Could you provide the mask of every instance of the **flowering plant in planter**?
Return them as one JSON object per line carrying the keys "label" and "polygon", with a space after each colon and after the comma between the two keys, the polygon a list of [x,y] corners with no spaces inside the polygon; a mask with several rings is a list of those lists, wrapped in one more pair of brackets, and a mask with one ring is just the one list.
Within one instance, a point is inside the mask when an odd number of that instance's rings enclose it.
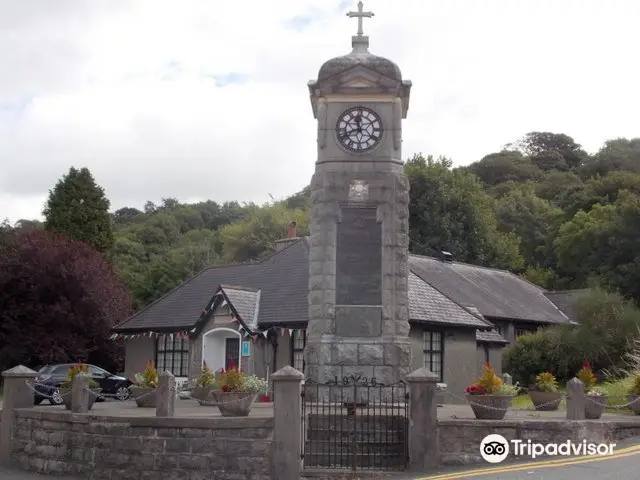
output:
{"label": "flowering plant in planter", "polygon": [[[89,366],[81,362],[76,362],[68,371],[66,380],[61,385],[58,391],[53,395],[59,395],[60,403],[64,404],[66,409],[70,410],[72,403],[72,394],[71,392],[74,378],[79,374],[89,374]],[[91,391],[87,399],[88,404],[86,409],[90,410],[93,405],[98,398],[101,390],[98,383],[90,378],[88,386]]]}
{"label": "flowering plant in planter", "polygon": [[585,419],[599,419],[603,413],[607,400],[607,392],[603,389],[596,386],[596,378],[589,362],[584,360],[582,367],[575,376],[583,382],[585,394],[587,398],[585,406]]}
{"label": "flowering plant in planter", "polygon": [[[67,377],[66,381],[62,383],[63,388],[71,388],[73,383],[75,376],[79,374],[84,374],[89,375],[89,369],[87,365],[81,362],[77,362],[69,369],[67,373]],[[91,378],[89,381],[89,388],[92,389],[99,388],[99,384]]]}
{"label": "flowering plant in planter", "polygon": [[139,407],[155,408],[156,404],[156,389],[158,385],[158,373],[154,365],[153,361],[149,360],[143,373],[135,373],[134,378],[134,385],[130,387],[131,393]]}
{"label": "flowering plant in planter", "polygon": [[227,392],[250,393],[255,394],[266,391],[266,381],[254,375],[248,376],[241,371],[231,362],[229,369],[222,369],[221,374],[216,386],[223,392]]}
{"label": "flowering plant in planter", "polygon": [[195,399],[202,405],[210,405],[211,403],[209,399],[210,393],[215,387],[216,383],[213,371],[207,366],[206,362],[203,362],[202,372],[195,382],[195,388],[192,389],[190,394],[191,398]]}
{"label": "flowering plant in planter", "polygon": [[545,392],[558,392],[559,388],[558,383],[556,377],[552,373],[548,372],[542,372],[536,376],[536,382],[535,386],[538,391]]}
{"label": "flowering plant in planter", "polygon": [[139,387],[146,388],[157,388],[158,382],[158,374],[153,362],[154,361],[149,360],[143,373],[137,373],[134,375],[135,385]]}
{"label": "flowering plant in planter", "polygon": [[503,380],[497,375],[493,367],[488,363],[483,366],[483,375],[466,389],[467,398],[477,419],[494,419],[499,420],[503,419],[517,391],[516,387],[504,384]]}
{"label": "flowering plant in planter", "polygon": [[559,389],[558,383],[556,378],[552,373],[544,371],[536,376],[536,381],[535,388],[528,393],[535,409],[541,411],[554,411],[558,409],[563,396]]}
{"label": "flowering plant in planter", "polygon": [[263,392],[266,387],[266,382],[262,379],[254,375],[247,376],[232,364],[228,369],[222,369],[220,377],[216,385],[219,390],[211,392],[223,416],[247,416],[249,413],[258,393]]}
{"label": "flowering plant in planter", "polygon": [[215,378],[213,373],[211,369],[207,366],[206,362],[203,362],[203,366],[201,374],[198,379],[196,385],[197,387],[206,388],[210,388],[214,387],[215,383]]}

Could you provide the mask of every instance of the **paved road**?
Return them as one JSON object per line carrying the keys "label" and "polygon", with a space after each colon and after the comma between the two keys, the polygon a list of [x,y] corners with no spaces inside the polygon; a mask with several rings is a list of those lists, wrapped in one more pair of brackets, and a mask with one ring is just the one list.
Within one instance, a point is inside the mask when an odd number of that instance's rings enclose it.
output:
{"label": "paved road", "polygon": [[[500,464],[500,466],[478,467],[463,469],[443,469],[437,473],[422,477],[395,475],[388,477],[395,480],[451,480],[462,479],[485,480],[584,480],[635,479],[640,478],[638,472],[640,464],[640,439],[633,441],[620,442],[616,447],[616,451],[611,457],[573,457],[556,460],[544,460],[532,462]],[[0,466],[0,480],[41,480],[45,479],[68,480],[81,480],[78,478],[38,475]]]}
{"label": "paved road", "polygon": [[620,442],[612,456],[594,457],[572,457],[555,460],[543,460],[534,462],[501,464],[498,468],[494,466],[460,470],[444,470],[437,474],[423,477],[415,480],[449,480],[462,479],[485,480],[590,480],[627,479],[635,479],[640,478],[638,471],[640,466],[640,442],[637,438],[635,441]]}

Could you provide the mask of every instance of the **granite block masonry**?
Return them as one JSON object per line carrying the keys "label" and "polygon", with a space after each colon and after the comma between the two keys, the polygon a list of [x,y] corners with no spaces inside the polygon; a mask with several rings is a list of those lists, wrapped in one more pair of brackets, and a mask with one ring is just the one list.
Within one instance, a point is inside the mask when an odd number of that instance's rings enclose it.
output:
{"label": "granite block masonry", "polygon": [[407,112],[411,82],[403,80],[399,69],[393,62],[368,52],[368,38],[360,33],[352,38],[353,52],[330,60],[321,67],[317,80],[308,83],[314,115],[318,122],[318,156],[311,184],[309,311],[305,365],[307,378],[322,383],[351,376],[359,376],[385,384],[394,384],[410,373],[408,278],[409,183],[404,171],[401,150],[401,123]]}

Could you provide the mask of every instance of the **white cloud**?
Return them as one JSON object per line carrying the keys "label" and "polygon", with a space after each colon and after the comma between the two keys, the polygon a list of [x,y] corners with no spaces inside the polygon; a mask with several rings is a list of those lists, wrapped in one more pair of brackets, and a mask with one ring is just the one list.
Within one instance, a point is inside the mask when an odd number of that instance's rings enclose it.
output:
{"label": "white cloud", "polygon": [[[240,4],[212,0],[66,1],[33,0],[0,4],[0,218],[39,217],[47,192],[70,166],[88,166],[116,208],[171,196],[186,199],[266,201],[269,193],[281,198],[307,185],[313,172],[315,156],[315,126],[305,86],[326,59],[349,52],[356,21],[346,19],[338,1],[314,0],[245,1]],[[565,0],[557,1],[451,0],[446,2],[407,0],[368,0],[364,8],[374,10],[376,18],[364,21],[372,52],[393,59],[414,84],[409,115],[404,125],[404,157],[419,151],[450,156],[456,164],[469,164],[533,129],[567,133],[592,152],[610,137],[638,136],[636,115],[640,108],[640,74],[635,64],[636,24],[640,9],[636,1]],[[231,75],[247,81],[216,88],[216,83]]]}

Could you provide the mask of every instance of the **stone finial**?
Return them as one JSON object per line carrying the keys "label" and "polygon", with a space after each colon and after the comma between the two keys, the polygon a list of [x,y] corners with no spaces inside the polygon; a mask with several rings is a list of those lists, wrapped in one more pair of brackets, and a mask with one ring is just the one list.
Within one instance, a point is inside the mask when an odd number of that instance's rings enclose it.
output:
{"label": "stone finial", "polygon": [[91,377],[89,374],[83,373],[79,373],[73,377],[71,393],[71,409],[72,413],[87,413],[89,410],[90,396],[92,392],[89,389]]}
{"label": "stone finial", "polygon": [[301,381],[304,377],[304,375],[296,369],[289,365],[286,365],[271,376],[272,381]]}
{"label": "stone finial", "polygon": [[507,373],[503,373],[502,377],[504,384],[509,385],[513,385],[513,380],[511,375]]}
{"label": "stone finial", "polygon": [[166,370],[159,375],[158,386],[156,390],[156,417],[173,417],[175,413],[176,387],[176,383],[175,376],[170,372]]}
{"label": "stone finial", "polygon": [[37,372],[27,367],[22,365],[18,365],[1,373],[4,378],[9,377],[22,377],[33,378],[37,376]]}
{"label": "stone finial", "polygon": [[566,413],[566,418],[569,420],[585,420],[585,415],[586,399],[584,395],[584,383],[574,376],[567,384]]}
{"label": "stone finial", "polygon": [[20,365],[3,372],[4,381],[3,404],[0,414],[0,463],[9,462],[11,458],[12,446],[12,434],[16,421],[14,410],[20,408],[32,408],[34,404],[34,393],[29,383],[37,376],[36,372],[22,365]]}
{"label": "stone finial", "polygon": [[427,382],[436,383],[439,381],[439,377],[435,374],[426,368],[422,367],[410,374],[405,378],[409,382]]}

